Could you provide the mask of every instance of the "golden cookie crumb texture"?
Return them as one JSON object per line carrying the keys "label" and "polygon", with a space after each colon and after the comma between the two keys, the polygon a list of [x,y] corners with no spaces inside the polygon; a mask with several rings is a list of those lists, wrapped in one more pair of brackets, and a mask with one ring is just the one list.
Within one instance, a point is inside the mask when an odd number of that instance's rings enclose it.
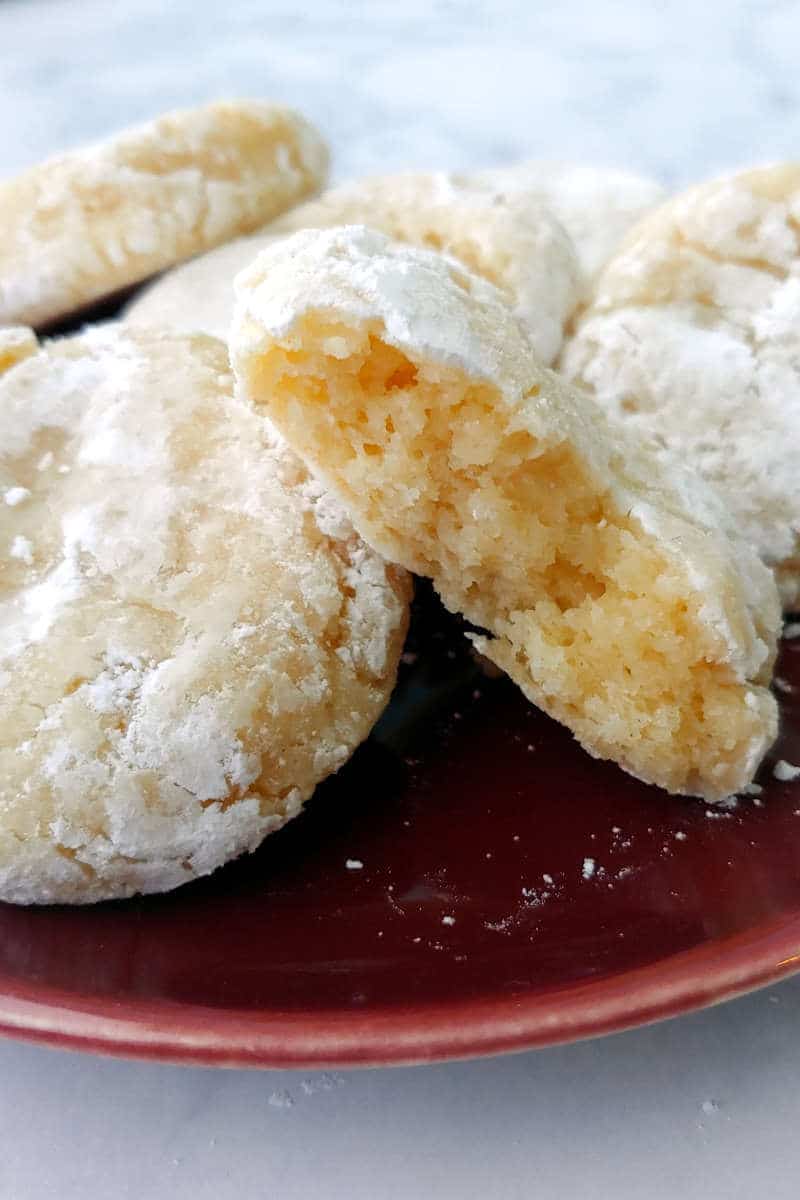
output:
{"label": "golden cookie crumb texture", "polygon": [[568,726],[592,754],[614,759],[634,775],[668,789],[718,799],[746,785],[776,734],[776,704],[768,689],[780,622],[772,577],[746,545],[733,542],[715,523],[713,498],[695,477],[666,473],[645,445],[610,430],[602,413],[538,362],[528,339],[492,285],[427,252],[396,245],[372,231],[351,228],[300,234],[267,250],[239,278],[230,349],[241,395],[269,416],[315,473],[337,494],[365,539],[388,558],[433,579],[446,604],[488,632],[473,638],[481,651],[505,669],[532,700]]}
{"label": "golden cookie crumb texture", "polygon": [[255,847],[296,813],[319,781],[338,769],[371,729],[392,689],[407,620],[409,577],[386,564],[357,537],[343,511],[260,415],[236,400],[225,346],[211,338],[137,332],[110,326],[46,344],[0,376],[0,899],[21,902],[84,902],[174,888]]}
{"label": "golden cookie crumb texture", "polygon": [[104,141],[53,158],[0,185],[0,321],[44,325],[217,244],[257,228],[314,191],[325,181],[328,152],[315,130],[297,112],[264,102],[244,100],[215,103],[195,109],[173,112]]}
{"label": "golden cookie crumb texture", "polygon": [[447,254],[497,285],[528,329],[537,352],[544,362],[551,363],[561,348],[565,327],[580,300],[581,278],[571,240],[546,207],[522,188],[507,195],[490,186],[460,182],[446,173],[405,172],[353,181],[331,190],[274,221],[261,234],[227,245],[164,276],[131,303],[124,317],[136,325],[159,324],[226,335],[233,311],[233,277],[276,237],[305,228],[324,228],[351,223],[366,224],[397,240],[431,248]]}
{"label": "golden cookie crumb texture", "polygon": [[0,328],[0,375],[4,372],[23,359],[36,352],[38,345],[34,331],[27,326],[9,326]]}
{"label": "golden cookie crumb texture", "polygon": [[784,606],[791,611],[800,599],[800,476],[796,463],[800,434],[800,164],[784,164],[747,171],[689,189],[646,217],[633,231],[597,281],[595,295],[564,352],[561,365],[566,376],[589,390],[610,414],[657,442],[666,456],[675,456],[702,474],[716,490],[733,523],[775,571]]}

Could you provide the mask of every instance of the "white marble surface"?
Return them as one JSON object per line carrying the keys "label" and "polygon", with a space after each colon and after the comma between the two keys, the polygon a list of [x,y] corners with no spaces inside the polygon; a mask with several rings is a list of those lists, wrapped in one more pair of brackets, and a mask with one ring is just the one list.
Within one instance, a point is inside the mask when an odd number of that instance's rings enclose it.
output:
{"label": "white marble surface", "polygon": [[[799,980],[706,1013],[597,1042],[487,1062],[337,1075],[200,1071],[84,1058],[11,1043],[0,1044],[0,1200],[73,1200],[86,1196],[163,1200],[283,1197],[310,1200],[464,1200],[550,1197],[635,1200],[796,1200],[800,1170],[800,987]],[[796,154],[800,145],[800,7],[791,2],[663,0],[658,5],[610,0],[484,0],[375,0],[371,3],[300,0],[3,0],[0,4],[0,175],[48,153],[170,107],[222,94],[271,95],[304,108],[333,142],[336,176],[410,165],[471,166],[530,154],[629,165],[676,185],[730,165]]]}

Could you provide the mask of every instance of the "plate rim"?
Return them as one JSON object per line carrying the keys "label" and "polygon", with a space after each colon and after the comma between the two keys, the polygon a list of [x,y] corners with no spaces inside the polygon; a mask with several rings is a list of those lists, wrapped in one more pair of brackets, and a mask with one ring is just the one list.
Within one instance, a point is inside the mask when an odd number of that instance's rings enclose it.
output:
{"label": "plate rim", "polygon": [[647,965],[550,989],[449,1001],[359,1009],[341,1008],[314,1012],[220,1008],[157,1000],[121,1000],[0,978],[0,1036],[101,1055],[205,1067],[308,1069],[414,1065],[512,1053],[602,1036],[688,1013],[775,983],[800,971],[800,913],[794,913],[721,939],[712,940]]}

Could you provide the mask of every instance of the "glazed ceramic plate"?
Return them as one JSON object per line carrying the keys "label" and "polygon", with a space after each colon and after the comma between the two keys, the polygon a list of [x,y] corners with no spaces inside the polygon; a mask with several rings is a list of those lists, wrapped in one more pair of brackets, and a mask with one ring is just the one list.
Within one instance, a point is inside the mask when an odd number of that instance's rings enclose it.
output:
{"label": "glazed ceramic plate", "polygon": [[[379,727],[342,772],[320,789],[302,816],[251,857],[168,896],[80,909],[21,909],[0,905],[0,1028],[7,1033],[86,1050],[205,1064],[277,1066],[348,1065],[423,1061],[522,1049],[607,1032],[686,1011],[778,979],[800,966],[800,784],[778,783],[766,764],[763,793],[727,811],[664,795],[585,755],[564,730],[532,708],[506,679],[488,677],[469,649],[457,620],[445,614],[427,588],[420,587],[398,690]],[[779,670],[783,685],[783,733],[775,756],[800,762],[800,639],[785,644]]]}

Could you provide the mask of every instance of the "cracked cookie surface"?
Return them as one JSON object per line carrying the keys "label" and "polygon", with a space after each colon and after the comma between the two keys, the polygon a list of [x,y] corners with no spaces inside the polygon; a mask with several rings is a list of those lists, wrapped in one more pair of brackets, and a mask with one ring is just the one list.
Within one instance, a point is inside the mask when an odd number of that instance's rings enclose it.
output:
{"label": "cracked cookie surface", "polygon": [[283,215],[259,234],[220,248],[162,277],[129,305],[124,318],[138,325],[156,324],[226,335],[233,311],[233,279],[272,239],[305,228],[324,228],[347,224],[365,224],[399,241],[429,247],[448,254],[500,287],[529,331],[537,352],[544,362],[551,363],[562,345],[565,325],[579,302],[581,279],[572,243],[562,227],[535,195],[520,187],[506,194],[488,184],[472,185],[446,173],[406,172],[356,180],[333,189]]}
{"label": "cracked cookie surface", "polygon": [[29,352],[0,376],[0,898],[18,902],[84,902],[174,888],[253,848],[295,814],[319,781],[338,769],[369,731],[390,696],[406,625],[410,581],[361,542],[345,515],[263,418],[235,400],[226,347],[210,337],[147,333],[110,326],[33,348],[18,330],[14,341]]}
{"label": "cracked cookie surface", "polygon": [[103,141],[62,154],[0,183],[0,323],[47,324],[235,236],[254,230],[322,185],[327,171],[327,149],[318,134],[299,114],[279,106],[253,100],[217,102],[200,108],[176,111]]}
{"label": "cracked cookie surface", "polygon": [[572,239],[587,286],[591,283],[634,224],[665,198],[665,190],[654,180],[626,171],[589,165],[530,160],[510,166],[459,175],[466,183],[485,186],[503,194],[525,193],[549,208]]}
{"label": "cracked cookie surface", "polygon": [[565,376],[587,388],[612,416],[629,424],[703,475],[713,485],[736,527],[775,572],[785,609],[794,610],[800,601],[800,474],[796,464],[800,439],[800,164],[784,164],[747,171],[695,187],[669,201],[638,225],[598,279],[594,297],[565,348],[561,364]]}

